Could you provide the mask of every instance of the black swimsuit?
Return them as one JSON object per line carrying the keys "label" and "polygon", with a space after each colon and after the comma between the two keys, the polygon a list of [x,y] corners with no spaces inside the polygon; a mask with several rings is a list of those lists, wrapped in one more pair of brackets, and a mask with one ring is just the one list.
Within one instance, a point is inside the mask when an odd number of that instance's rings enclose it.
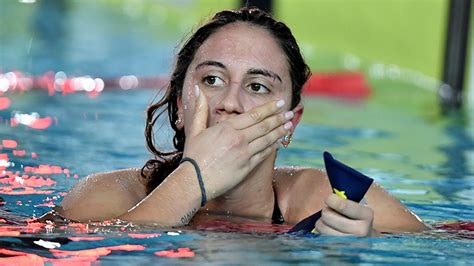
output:
{"label": "black swimsuit", "polygon": [[278,203],[276,196],[276,194],[274,191],[274,196],[275,198],[274,203],[274,207],[272,217],[272,224],[282,224],[285,222],[284,219],[284,218],[279,208]]}

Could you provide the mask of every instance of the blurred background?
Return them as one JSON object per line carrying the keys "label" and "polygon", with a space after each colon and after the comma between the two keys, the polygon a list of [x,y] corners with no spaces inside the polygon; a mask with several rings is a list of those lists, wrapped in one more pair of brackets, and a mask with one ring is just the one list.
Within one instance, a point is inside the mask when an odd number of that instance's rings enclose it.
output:
{"label": "blurred background", "polygon": [[[50,0],[8,0],[0,2],[0,72],[19,71],[34,76],[42,75],[48,71],[63,72],[68,76],[86,75],[112,79],[130,75],[152,77],[161,76],[166,77],[173,64],[173,57],[180,42],[201,22],[218,10],[238,7],[247,1],[229,0]],[[363,73],[373,91],[372,96],[383,102],[399,105],[433,115],[439,112],[438,95],[445,69],[445,56],[447,44],[450,6],[450,0],[274,0],[270,1],[248,1],[252,5],[270,5],[271,12],[290,26],[294,33],[312,70],[318,72],[354,71]],[[464,99],[471,107],[473,95],[470,74],[460,78],[464,82]],[[471,61],[465,54],[466,63],[460,65],[469,65]]]}

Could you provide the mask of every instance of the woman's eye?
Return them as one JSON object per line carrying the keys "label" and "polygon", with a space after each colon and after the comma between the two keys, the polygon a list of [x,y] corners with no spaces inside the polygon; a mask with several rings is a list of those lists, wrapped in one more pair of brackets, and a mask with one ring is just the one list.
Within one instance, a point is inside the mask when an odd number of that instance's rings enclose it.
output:
{"label": "woman's eye", "polygon": [[267,87],[261,84],[257,83],[254,83],[250,84],[250,89],[252,92],[262,94],[269,93],[270,91]]}
{"label": "woman's eye", "polygon": [[222,86],[224,83],[222,79],[216,76],[207,76],[203,78],[202,82],[206,85],[215,87]]}

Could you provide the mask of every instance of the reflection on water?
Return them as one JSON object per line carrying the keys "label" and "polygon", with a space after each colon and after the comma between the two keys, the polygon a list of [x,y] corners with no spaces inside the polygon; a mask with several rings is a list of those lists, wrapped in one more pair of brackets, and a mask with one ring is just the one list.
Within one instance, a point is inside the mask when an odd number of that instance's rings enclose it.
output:
{"label": "reflection on water", "polygon": [[448,199],[452,201],[455,201],[460,198],[464,198],[468,203],[474,204],[474,200],[468,195],[472,195],[474,184],[474,157],[472,156],[474,153],[474,136],[469,134],[470,133],[469,128],[470,126],[465,116],[461,113],[451,118],[452,122],[448,124],[444,130],[445,134],[453,141],[448,145],[438,147],[445,154],[447,159],[445,163],[441,165],[441,168],[439,172],[440,175],[446,177],[446,183],[436,187],[436,189]]}

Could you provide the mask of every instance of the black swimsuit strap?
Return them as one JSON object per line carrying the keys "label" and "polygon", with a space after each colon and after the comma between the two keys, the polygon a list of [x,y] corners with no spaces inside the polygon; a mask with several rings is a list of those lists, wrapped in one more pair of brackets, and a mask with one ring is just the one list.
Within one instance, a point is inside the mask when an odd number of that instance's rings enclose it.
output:
{"label": "black swimsuit strap", "polygon": [[274,192],[274,207],[272,217],[272,224],[282,224],[285,222],[282,214],[281,213],[280,208],[279,208],[277,199],[276,192]]}

